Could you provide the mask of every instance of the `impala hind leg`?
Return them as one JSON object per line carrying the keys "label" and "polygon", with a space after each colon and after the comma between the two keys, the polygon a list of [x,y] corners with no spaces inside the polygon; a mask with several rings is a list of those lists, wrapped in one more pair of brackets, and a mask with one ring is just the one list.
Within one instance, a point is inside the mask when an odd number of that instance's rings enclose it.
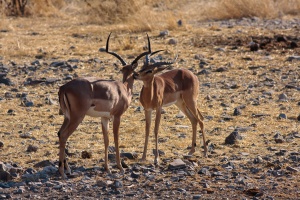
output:
{"label": "impala hind leg", "polygon": [[190,111],[187,107],[185,103],[182,101],[178,101],[176,104],[176,105],[188,118],[192,125],[192,144],[191,149],[188,154],[191,155],[195,152],[196,142],[197,125],[197,119],[195,117]]}
{"label": "impala hind leg", "polygon": [[202,134],[203,143],[204,151],[204,155],[206,158],[207,154],[207,148],[205,136],[204,127],[203,119],[204,119],[202,115],[197,107],[197,102],[196,100],[192,98],[188,98],[188,96],[183,96],[183,99],[185,104],[187,108],[190,112],[196,119],[199,124]]}
{"label": "impala hind leg", "polygon": [[64,169],[66,169],[66,171],[69,175],[71,172],[71,171],[66,159],[65,152],[65,150],[66,142],[69,137],[76,129],[83,119],[83,117],[77,118],[73,120],[71,118],[71,120],[65,117],[64,120],[63,124],[58,133],[59,141],[59,172],[63,179],[67,178],[64,172]]}

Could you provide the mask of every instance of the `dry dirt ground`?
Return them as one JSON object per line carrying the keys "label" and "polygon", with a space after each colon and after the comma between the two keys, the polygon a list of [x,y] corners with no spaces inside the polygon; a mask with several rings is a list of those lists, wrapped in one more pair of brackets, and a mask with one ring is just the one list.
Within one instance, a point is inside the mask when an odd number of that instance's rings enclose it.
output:
{"label": "dry dirt ground", "polygon": [[[129,61],[141,52],[146,45],[146,32],[132,33],[111,27],[83,24],[55,19],[11,19],[1,20],[0,33],[0,82],[0,163],[1,167],[0,198],[61,199],[144,199],[300,199],[300,169],[299,129],[300,111],[300,76],[299,39],[300,21],[296,19],[280,20],[262,20],[258,18],[226,21],[183,24],[162,37],[159,30],[149,32],[153,50],[162,49],[167,50],[160,55],[164,60],[172,59],[178,52],[179,58],[173,68],[187,68],[196,74],[200,80],[199,107],[205,117],[206,136],[209,141],[209,157],[204,159],[200,133],[197,139],[197,150],[192,157],[185,156],[191,144],[191,127],[188,119],[176,117],[179,110],[174,106],[165,108],[159,132],[159,147],[161,154],[161,166],[153,166],[153,154],[154,142],[152,133],[150,139],[146,164],[138,161],[142,154],[144,139],[144,116],[139,100],[139,92],[143,83],[135,81],[133,102],[122,118],[120,134],[120,147],[123,152],[136,154],[137,158],[124,158],[125,174],[123,175],[115,168],[113,159],[110,160],[112,174],[107,174],[103,168],[104,149],[99,118],[87,117],[68,140],[68,159],[74,173],[64,183],[56,173],[58,156],[58,141],[57,134],[64,117],[58,114],[59,109],[57,92],[59,87],[73,78],[93,75],[104,78],[121,80],[118,61],[110,55],[98,51],[104,47],[108,33],[113,31],[110,44],[112,49]],[[225,138],[235,130],[243,138],[230,145],[225,143]],[[185,163],[174,170],[169,165],[176,159],[181,159]],[[251,39],[260,46],[252,52],[249,45]],[[81,158],[85,151],[90,154],[91,158]],[[114,146],[112,135],[110,133],[110,146]],[[114,149],[110,148],[113,156]]]}

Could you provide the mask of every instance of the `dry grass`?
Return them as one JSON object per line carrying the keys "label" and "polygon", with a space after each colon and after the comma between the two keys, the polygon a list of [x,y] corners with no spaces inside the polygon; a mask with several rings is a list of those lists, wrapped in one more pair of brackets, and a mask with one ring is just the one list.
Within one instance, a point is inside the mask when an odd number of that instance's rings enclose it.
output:
{"label": "dry grass", "polygon": [[[231,114],[233,108],[245,102],[256,95],[261,95],[261,91],[257,90],[252,93],[245,93],[248,84],[252,84],[258,81],[257,76],[253,76],[252,71],[247,70],[247,66],[264,65],[267,69],[282,63],[287,58],[278,52],[274,52],[275,56],[273,60],[265,60],[263,54],[251,54],[243,48],[237,53],[233,51],[217,52],[213,49],[216,47],[203,42],[228,35],[246,38],[254,34],[268,35],[269,32],[253,27],[244,33],[237,33],[235,28],[219,30],[200,27],[191,29],[187,32],[181,29],[171,32],[173,37],[178,38],[179,42],[177,47],[167,45],[168,38],[154,37],[159,32],[150,32],[153,49],[167,49],[175,54],[177,48],[180,56],[185,60],[178,63],[178,67],[191,68],[197,75],[199,61],[194,59],[194,55],[200,53],[205,58],[210,58],[210,65],[221,66],[227,66],[230,62],[232,67],[229,72],[214,74],[214,80],[205,76],[199,76],[201,84],[211,82],[213,89],[201,86],[199,101],[199,106],[205,116],[209,115],[214,116],[213,120],[205,122],[208,138],[215,144],[220,155],[227,155],[242,152],[252,152],[251,158],[262,153],[260,149],[264,144],[263,140],[255,142],[256,146],[250,146],[256,141],[260,134],[265,134],[272,141],[272,136],[277,131],[287,134],[293,131],[299,131],[299,124],[290,120],[278,120],[277,116],[281,107],[286,107],[285,113],[290,117],[295,119],[298,115],[295,101],[279,103],[275,100],[261,106],[248,105],[241,116],[231,121],[225,122],[219,122],[223,113]],[[92,58],[98,58],[105,62],[101,64],[87,63],[80,63],[75,73],[81,76],[95,75],[101,77],[121,80],[120,73],[112,66],[116,61],[109,55],[98,52],[99,47],[103,47],[108,33],[112,29],[110,25],[106,27],[94,25],[68,26],[68,20],[56,24],[56,20],[45,18],[29,21],[25,18],[4,20],[1,29],[6,28],[10,32],[0,34],[0,38],[2,62],[7,64],[11,60],[21,65],[30,65],[36,55],[44,54],[43,62],[49,63],[53,60],[66,60],[74,57],[86,61]],[[22,73],[17,76],[8,75],[17,85],[12,87],[0,86],[2,96],[16,87],[19,92],[12,92],[14,96],[18,93],[26,92],[36,105],[42,105],[29,108],[22,107],[19,98],[8,99],[0,103],[0,113],[2,122],[0,126],[1,133],[6,143],[2,151],[6,161],[14,161],[25,167],[29,166],[38,161],[49,159],[53,161],[57,160],[57,132],[64,118],[58,115],[58,105],[45,105],[44,98],[49,97],[57,101],[57,89],[65,80],[51,86],[23,86],[23,82],[29,77],[34,78],[50,77],[57,78],[63,78],[63,74],[71,72],[49,70],[46,65],[36,73],[26,74]],[[77,155],[70,159],[80,165],[99,165],[98,160],[103,157],[103,141],[98,119],[87,117],[84,121],[69,139],[69,149]],[[187,119],[178,119],[174,117],[178,111],[175,107],[166,108],[161,125],[159,137],[168,138],[166,143],[160,144],[160,148],[166,152],[166,157],[171,157],[188,153],[187,147],[191,145],[191,128]],[[121,123],[120,138],[120,146],[125,151],[135,151],[142,154],[144,136],[144,120],[143,112],[135,112],[136,107],[141,105],[135,95],[131,106],[125,114]],[[143,50],[146,38],[144,34],[114,33],[111,39],[111,50],[116,51],[126,59],[128,55],[135,55]],[[237,126],[246,127],[252,124],[256,124],[255,132],[247,133],[242,143],[234,147],[224,145],[224,138]],[[222,80],[239,83],[239,88],[233,91],[222,89]],[[88,161],[80,159],[80,152],[87,149],[93,153],[93,159]],[[26,148],[30,144],[38,145],[40,150],[35,153],[25,153]],[[31,133],[37,140],[19,138],[19,133]],[[264,119],[251,117],[253,113],[263,113],[271,115]],[[292,90],[286,92],[289,97],[299,101],[296,93]],[[149,146],[149,163],[151,160],[151,150],[154,146],[152,134]],[[136,81],[134,89],[135,94],[139,92],[142,84]],[[217,96],[216,100],[208,101],[203,99],[208,95]],[[297,70],[297,63],[289,63],[289,70]],[[282,92],[279,87],[273,92],[274,99]],[[17,115],[13,116],[7,114],[8,109],[14,109]],[[220,102],[224,102],[230,105],[229,109],[220,106]],[[254,61],[244,61],[240,57],[252,57]],[[186,134],[186,138],[177,138],[180,133]],[[202,157],[200,147],[195,155]],[[282,34],[289,34],[289,30],[281,31]],[[202,161],[208,163],[213,162],[208,159]],[[275,77],[279,83],[281,77]],[[296,148],[292,143],[289,148]],[[39,33],[32,36],[32,32]],[[72,45],[76,49],[69,49]],[[203,45],[194,45],[195,42]],[[177,125],[186,125],[183,128]],[[110,139],[112,146],[112,133]],[[191,39],[197,37],[197,41]],[[74,37],[76,33],[79,37]]]}
{"label": "dry grass", "polygon": [[[25,14],[28,17],[51,17],[70,20],[74,24],[113,25],[113,29],[121,31],[125,30],[133,32],[139,31],[148,31],[160,29],[167,29],[172,30],[178,28],[177,23],[179,19],[183,20],[185,26],[188,21],[218,20],[248,17],[273,18],[291,15],[298,15],[300,10],[300,0],[291,0],[287,2],[275,0],[267,0],[263,1],[255,0],[224,0],[220,1],[214,0],[209,1],[197,0],[172,1],[152,0],[132,0],[128,1],[112,0],[99,1],[91,0],[80,1],[54,0],[37,0],[28,2]],[[4,18],[5,8],[0,9],[1,16]]]}
{"label": "dry grass", "polygon": [[[41,0],[31,5],[32,15],[20,18],[1,17],[0,30],[8,30],[0,33],[0,62],[7,65],[13,60],[19,67],[31,65],[37,55],[44,55],[40,62],[45,63],[35,72],[26,73],[20,69],[11,72],[8,76],[17,85],[11,86],[0,85],[0,98],[7,92],[12,93],[14,98],[4,98],[0,103],[0,140],[6,144],[0,151],[1,161],[18,163],[24,168],[31,167],[38,161],[47,160],[58,161],[58,143],[57,133],[63,121],[63,116],[58,115],[59,106],[45,104],[45,98],[49,97],[58,102],[57,92],[60,85],[65,84],[64,80],[52,85],[23,86],[24,81],[28,78],[37,78],[50,77],[63,79],[65,74],[84,76],[92,75],[107,79],[111,78],[121,80],[120,74],[113,64],[117,62],[112,56],[98,51],[99,47],[104,47],[107,36],[112,30],[111,48],[129,61],[128,57],[142,52],[146,42],[145,30],[150,34],[153,50],[168,49],[168,54],[164,57],[172,57],[178,49],[179,61],[176,66],[190,69],[196,74],[200,71],[199,60],[193,58],[198,53],[213,67],[230,66],[230,70],[222,73],[213,73],[213,76],[198,75],[201,85],[199,100],[199,107],[205,116],[213,116],[213,120],[205,120],[207,137],[215,146],[217,152],[204,159],[201,153],[202,149],[198,146],[195,155],[204,166],[214,166],[225,156],[239,155],[243,152],[249,152],[248,161],[259,155],[268,155],[266,141],[273,147],[299,152],[298,142],[275,144],[273,137],[276,131],[284,135],[300,131],[299,123],[295,119],[299,114],[299,91],[284,88],[284,82],[279,76],[269,71],[274,68],[280,68],[283,74],[299,70],[299,62],[285,62],[286,56],[299,53],[299,49],[293,50],[275,50],[271,52],[271,59],[266,59],[266,54],[259,52],[249,52],[247,46],[242,46],[237,50],[232,50],[228,44],[219,45],[227,51],[216,51],[214,43],[217,39],[229,42],[233,38],[241,38],[244,42],[256,35],[268,36],[272,37],[274,33],[289,35],[297,35],[297,29],[266,30],[258,27],[240,28],[242,27],[224,28],[217,26],[209,27],[191,26],[177,27],[177,19],[182,19],[186,22],[208,19],[222,19],[247,16],[278,17],[279,13],[296,14],[299,7],[299,1],[288,1],[294,4],[283,4],[278,1],[209,1],[210,2],[193,0],[185,1],[135,1],[132,9],[125,6],[122,15],[114,16],[99,15],[97,8],[112,11],[112,1],[100,6],[98,1],[89,1],[94,7],[84,7],[84,1],[61,1],[57,0],[45,8]],[[87,117],[68,140],[68,149],[76,154],[69,161],[85,166],[102,165],[99,160],[104,157],[104,145],[98,119]],[[188,152],[187,147],[191,145],[191,127],[188,120],[174,118],[178,111],[176,107],[167,107],[161,123],[159,137],[169,139],[158,146],[167,154],[161,158],[180,157]],[[122,118],[120,132],[120,148],[126,152],[137,152],[141,157],[144,141],[144,113],[135,111],[140,104],[136,94],[131,105]],[[236,127],[248,127],[255,124],[254,130],[243,133],[244,139],[240,144],[233,146],[224,145],[224,139]],[[52,70],[48,64],[55,60],[67,60],[71,58],[82,59],[74,73],[63,70]],[[248,85],[263,82],[264,72],[278,83],[274,88],[254,88],[250,93]],[[263,91],[273,91],[272,99],[257,106],[252,105],[249,99],[261,97]],[[222,114],[232,115],[233,109],[242,104],[247,104],[241,116],[234,117],[233,121],[222,121]],[[14,96],[25,92],[36,106],[28,108],[21,106],[20,99]],[[154,137],[151,133],[148,150],[148,161],[152,163],[154,143]],[[292,100],[287,102],[278,102],[277,97],[284,91]],[[92,159],[82,160],[80,154],[84,149],[93,153]],[[25,150],[30,143],[39,146],[38,152],[29,153]],[[237,82],[238,89],[222,89],[223,84]],[[170,29],[170,36],[165,37],[157,37],[161,29]],[[168,45],[168,40],[171,36],[179,40],[177,46]],[[255,76],[248,66],[265,66],[265,69],[258,69]],[[142,82],[135,82],[134,93],[138,94],[142,86]],[[252,113],[263,113],[271,116],[261,118],[253,118]],[[282,112],[286,113],[289,119],[280,121],[277,117]],[[103,63],[90,63],[86,61],[93,58],[99,58]],[[35,138],[20,138],[20,133],[29,133]],[[8,109],[14,109],[15,115],[8,115]],[[110,133],[110,145],[113,146],[113,137]],[[245,61],[243,57],[251,57],[252,61]],[[216,98],[209,100],[204,99],[209,95]],[[179,138],[178,134],[185,134],[187,138]],[[220,106],[221,102],[228,104],[226,108]],[[210,83],[211,87],[202,86],[205,83]],[[255,13],[244,8],[256,9]],[[273,9],[269,14],[265,11]],[[198,135],[197,140],[198,144],[200,140]]]}

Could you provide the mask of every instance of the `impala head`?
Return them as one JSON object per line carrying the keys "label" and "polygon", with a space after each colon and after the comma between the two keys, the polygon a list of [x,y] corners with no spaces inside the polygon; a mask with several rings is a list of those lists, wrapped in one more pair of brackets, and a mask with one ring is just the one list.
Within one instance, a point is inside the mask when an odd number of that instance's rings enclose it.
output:
{"label": "impala head", "polygon": [[[164,70],[170,66],[170,65],[175,63],[177,59],[178,55],[177,54],[173,61],[169,62],[158,62],[150,63],[149,60],[149,55],[146,55],[146,59],[144,64],[142,68],[139,72],[135,72],[134,74],[134,78],[136,79],[145,81],[153,79],[154,75]],[[164,50],[159,50],[150,54],[150,56],[162,51]]]}
{"label": "impala head", "polygon": [[147,33],[148,45],[148,51],[142,53],[138,56],[129,64],[127,64],[121,56],[114,52],[109,51],[109,41],[111,33],[110,33],[107,40],[106,47],[106,52],[114,56],[121,62],[123,67],[122,67],[121,71],[123,75],[123,82],[125,82],[129,76],[133,74],[136,71],[133,71],[137,68],[138,64],[138,60],[142,58],[142,57],[146,55],[151,54],[151,50],[150,41],[148,34]]}

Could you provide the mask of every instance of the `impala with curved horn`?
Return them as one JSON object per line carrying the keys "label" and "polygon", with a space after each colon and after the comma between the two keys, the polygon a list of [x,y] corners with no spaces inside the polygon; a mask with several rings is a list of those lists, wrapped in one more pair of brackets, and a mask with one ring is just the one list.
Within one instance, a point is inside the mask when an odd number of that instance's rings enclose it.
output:
{"label": "impala with curved horn", "polygon": [[116,153],[116,159],[117,167],[124,173],[120,160],[119,146],[118,142],[120,121],[123,113],[127,110],[132,98],[132,89],[134,81],[133,73],[138,64],[138,60],[144,56],[151,53],[150,41],[147,34],[148,42],[148,51],[143,53],[138,56],[129,64],[126,63],[123,58],[116,53],[108,51],[109,44],[110,34],[109,34],[106,45],[106,52],[114,56],[121,62],[123,66],[121,70],[123,75],[123,82],[112,80],[103,80],[98,78],[92,77],[78,78],[71,81],[60,87],[58,95],[59,95],[59,102],[61,110],[64,115],[64,121],[58,133],[59,141],[59,171],[64,180],[66,176],[63,169],[66,169],[66,173],[71,173],[70,167],[69,167],[65,157],[65,146],[68,138],[76,129],[86,115],[94,117],[101,117],[101,122],[105,148],[105,168],[109,173],[108,160],[108,150],[109,140],[108,136],[109,120],[113,119],[113,130]]}
{"label": "impala with curved horn", "polygon": [[[193,154],[195,152],[196,140],[197,124],[199,123],[203,137],[204,155],[207,156],[207,148],[205,139],[203,117],[198,108],[197,107],[197,101],[199,89],[199,82],[197,77],[190,71],[186,69],[176,69],[168,71],[159,75],[155,75],[162,71],[175,62],[178,56],[178,54],[172,62],[156,62],[152,64],[149,63],[149,56],[147,54],[145,64],[139,72],[135,72],[134,78],[143,81],[143,86],[140,95],[140,102],[144,108],[146,124],[145,130],[146,134],[142,161],[146,160],[148,141],[150,131],[152,110],[156,110],[156,114],[154,131],[155,137],[155,164],[158,164],[158,132],[161,119],[161,115],[162,107],[174,104],[187,116],[191,123],[193,132],[192,139],[192,146],[189,155]],[[161,51],[152,52],[150,56]]]}

